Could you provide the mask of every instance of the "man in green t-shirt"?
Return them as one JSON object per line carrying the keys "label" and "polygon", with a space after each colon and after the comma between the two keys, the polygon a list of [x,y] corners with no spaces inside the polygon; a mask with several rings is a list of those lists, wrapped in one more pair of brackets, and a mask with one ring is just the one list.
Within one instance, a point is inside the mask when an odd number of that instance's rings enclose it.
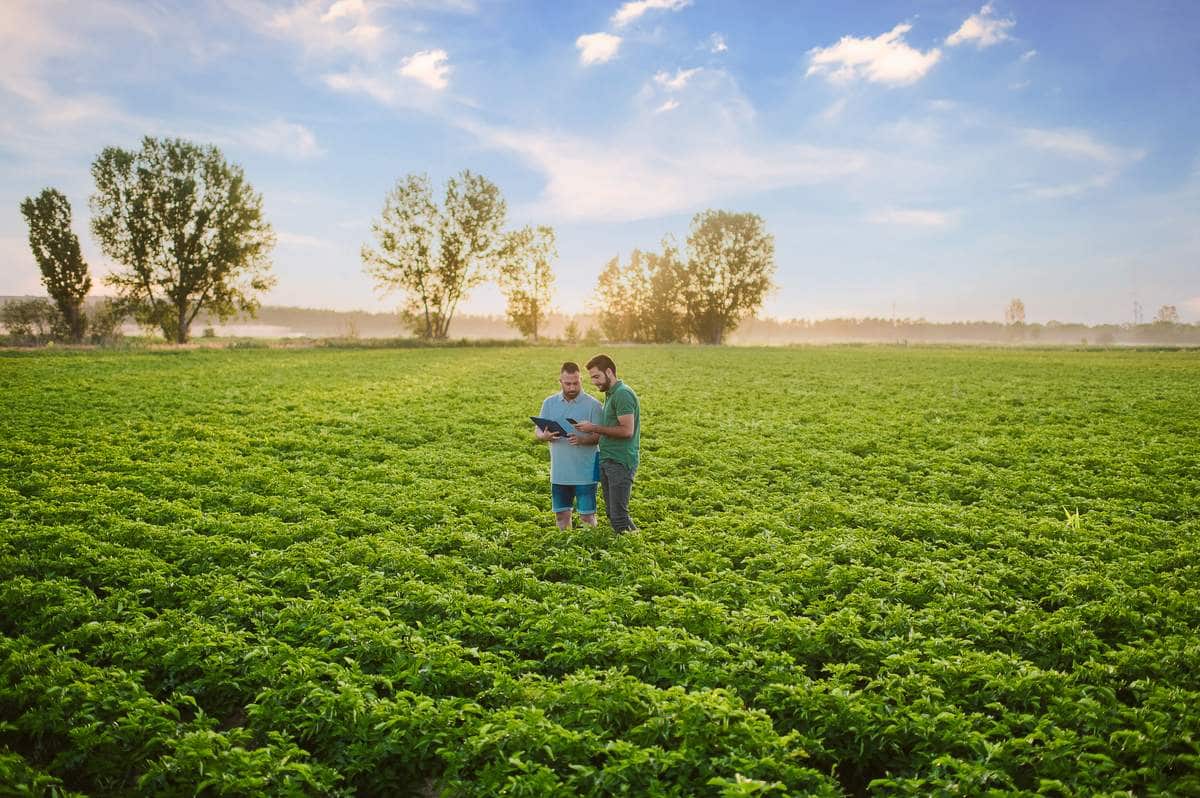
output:
{"label": "man in green t-shirt", "polygon": [[640,432],[640,403],[634,391],[616,377],[616,363],[608,356],[600,353],[586,364],[593,386],[606,393],[601,424],[582,422],[575,425],[577,430],[599,435],[600,483],[604,495],[607,515],[613,530],[618,533],[635,531],[636,527],[630,517],[628,508],[634,478],[639,460]]}

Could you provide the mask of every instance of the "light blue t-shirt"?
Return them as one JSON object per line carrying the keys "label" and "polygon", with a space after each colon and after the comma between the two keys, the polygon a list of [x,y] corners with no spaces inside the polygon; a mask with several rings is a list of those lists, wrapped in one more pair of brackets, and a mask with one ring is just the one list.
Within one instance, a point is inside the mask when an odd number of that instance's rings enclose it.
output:
{"label": "light blue t-shirt", "polygon": [[[549,442],[551,461],[551,483],[563,485],[582,485],[595,483],[598,445],[573,446],[565,439]],[[596,399],[583,391],[573,400],[567,401],[560,392],[544,399],[539,416],[556,421],[571,433],[575,428],[567,421],[568,417],[581,421],[588,421],[599,424],[603,417],[603,405]]]}

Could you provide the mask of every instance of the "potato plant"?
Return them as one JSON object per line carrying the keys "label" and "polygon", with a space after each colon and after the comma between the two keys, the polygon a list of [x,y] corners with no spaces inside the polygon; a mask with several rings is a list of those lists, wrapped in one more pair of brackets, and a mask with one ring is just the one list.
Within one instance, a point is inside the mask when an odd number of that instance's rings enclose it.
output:
{"label": "potato plant", "polygon": [[611,351],[643,402],[642,460],[631,505],[640,533],[616,538],[605,526],[557,531],[550,510],[547,451],[530,436],[528,417],[554,388],[559,363],[593,353],[571,348],[0,353],[0,793],[28,795],[637,795],[641,796],[860,795],[1180,795],[1200,792],[1200,353],[866,348],[727,349],[642,346]]}

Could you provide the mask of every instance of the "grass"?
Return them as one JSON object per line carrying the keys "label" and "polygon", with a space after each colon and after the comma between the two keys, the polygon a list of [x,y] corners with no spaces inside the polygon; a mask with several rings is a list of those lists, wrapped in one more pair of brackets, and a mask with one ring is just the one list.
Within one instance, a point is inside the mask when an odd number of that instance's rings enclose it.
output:
{"label": "grass", "polygon": [[527,418],[554,388],[559,363],[591,355],[579,348],[283,349],[18,353],[0,359],[0,784],[108,795],[293,794],[607,795],[912,794],[950,793],[1181,794],[1200,791],[1200,595],[1196,586],[1200,499],[1200,353],[863,347],[779,349],[619,348],[611,352],[643,403],[643,453],[631,507],[641,533],[616,539],[605,528],[556,531],[549,503],[547,451],[531,439]]}

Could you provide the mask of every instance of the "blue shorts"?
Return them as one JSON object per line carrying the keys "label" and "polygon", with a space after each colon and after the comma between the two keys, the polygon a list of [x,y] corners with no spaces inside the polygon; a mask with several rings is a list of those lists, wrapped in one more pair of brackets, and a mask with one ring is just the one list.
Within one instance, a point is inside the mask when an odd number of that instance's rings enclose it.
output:
{"label": "blue shorts", "polygon": [[551,484],[552,502],[552,508],[555,513],[570,511],[575,504],[580,515],[594,515],[597,510],[597,482],[581,485],[573,485]]}

